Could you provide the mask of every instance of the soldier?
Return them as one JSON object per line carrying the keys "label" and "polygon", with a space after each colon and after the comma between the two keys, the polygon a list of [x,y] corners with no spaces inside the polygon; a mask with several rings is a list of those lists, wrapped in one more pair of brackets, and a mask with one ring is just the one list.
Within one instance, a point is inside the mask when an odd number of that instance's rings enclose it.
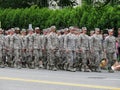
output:
{"label": "soldier", "polygon": [[43,65],[42,60],[43,62],[42,57],[42,36],[39,34],[41,33],[39,27],[36,27],[35,30],[35,34],[33,34],[34,41],[33,39],[34,43],[34,50],[33,54],[34,52],[35,65],[35,66],[39,68],[43,68]]}
{"label": "soldier", "polygon": [[75,35],[74,34],[74,29],[75,31],[74,27],[70,27],[70,33],[66,35],[68,36],[65,37],[65,41],[64,44],[65,42],[65,47],[67,55],[67,60],[68,70],[74,72],[76,71],[76,68],[74,68],[74,62],[76,58],[76,44],[77,40]]}
{"label": "soldier", "polygon": [[76,46],[77,51],[76,55],[77,63],[76,62],[77,66],[77,68],[80,72],[81,71],[82,65],[82,58],[80,48],[80,44],[81,42],[80,37],[82,33],[82,30],[80,29],[78,29],[77,40],[77,48]]}
{"label": "soldier", "polygon": [[55,26],[51,26],[51,32],[48,36],[48,43],[49,47],[48,45],[49,50],[50,58],[48,62],[50,69],[54,70],[55,72],[57,69],[57,64],[58,60],[57,62],[58,58],[58,48],[59,50],[58,45],[58,37],[56,33],[56,27]]}
{"label": "soldier", "polygon": [[10,65],[10,67],[14,67],[14,60],[13,62],[14,56],[14,49],[13,45],[14,47],[13,39],[15,31],[14,27],[13,29],[12,27],[10,30],[10,36],[8,36],[8,40],[7,45],[8,43],[7,47],[8,53],[8,62]]}
{"label": "soldier", "polygon": [[4,43],[5,39],[5,38],[3,34],[3,31],[0,27],[0,67],[3,68],[4,68],[4,63],[5,65],[3,57],[4,55],[5,45],[5,41]]}
{"label": "soldier", "polygon": [[95,34],[92,36],[90,42],[91,40],[90,45],[90,50],[94,58],[92,58],[94,59],[90,62],[94,64],[91,64],[95,66],[95,71],[97,72],[101,72],[101,69],[99,65],[102,58],[101,59],[102,47],[102,38],[100,36],[100,29],[99,28],[95,28]]}
{"label": "soldier", "polygon": [[26,49],[27,47],[26,51],[27,55],[27,65],[30,69],[34,69],[35,67],[34,59],[33,55],[34,41],[33,33],[34,35],[33,30],[31,27],[29,30],[28,28],[28,36],[27,34],[25,43],[27,43]]}
{"label": "soldier", "polygon": [[89,51],[90,49],[89,44],[89,40],[90,40],[88,35],[86,34],[87,32],[87,28],[86,27],[82,27],[82,32],[84,32],[80,35],[79,39],[80,37],[80,49],[82,58],[83,70],[84,72],[88,72],[87,67],[88,69],[88,64],[90,60],[89,61],[90,55],[89,57],[90,53]]}
{"label": "soldier", "polygon": [[116,54],[115,56],[116,52],[116,38],[112,35],[114,34],[112,29],[109,29],[108,31],[109,35],[110,36],[106,37],[104,45],[105,45],[104,48],[104,52],[106,53],[108,61],[108,72],[113,73],[114,72],[111,68],[111,67],[114,63],[113,60],[116,60]]}
{"label": "soldier", "polygon": [[118,28],[118,35],[117,39],[118,43],[118,58],[120,61],[120,28]]}
{"label": "soldier", "polygon": [[9,30],[7,31],[6,32],[5,41],[6,53],[6,61],[9,67],[11,67],[10,60],[10,30]]}
{"label": "soldier", "polygon": [[65,62],[63,62],[65,58],[64,57],[64,51],[65,53],[64,49],[65,50],[63,46],[64,46],[64,36],[62,32],[62,30],[60,30],[59,32],[58,30],[58,35],[59,47],[58,45],[59,49],[59,62],[58,63],[59,69],[63,69],[64,63]]}
{"label": "soldier", "polygon": [[22,60],[22,67],[25,68],[26,68],[27,55],[26,54],[27,43],[25,42],[27,38],[26,37],[26,33],[27,35],[26,29],[22,29],[21,33],[22,45],[22,54],[21,52]]}
{"label": "soldier", "polygon": [[43,29],[43,35],[41,35],[42,41],[42,56],[44,68],[47,68],[47,29]]}
{"label": "soldier", "polygon": [[22,40],[20,34],[20,30],[17,26],[15,29],[15,33],[11,39],[11,43],[13,44],[14,54],[14,59],[13,59],[15,66],[16,67],[20,69],[21,69],[22,65],[22,60],[21,62],[22,58],[21,56],[22,44]]}

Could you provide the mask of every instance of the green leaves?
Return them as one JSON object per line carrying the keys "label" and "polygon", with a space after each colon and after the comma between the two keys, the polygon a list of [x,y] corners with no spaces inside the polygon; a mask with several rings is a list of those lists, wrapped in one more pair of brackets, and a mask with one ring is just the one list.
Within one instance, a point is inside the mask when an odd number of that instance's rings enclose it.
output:
{"label": "green leaves", "polygon": [[12,8],[6,9],[0,9],[0,20],[2,24],[2,28],[9,28],[13,27],[28,28],[28,24],[30,24],[30,22],[33,26],[33,28],[37,26],[43,29],[43,28],[47,28],[51,26],[52,25],[56,25],[58,29],[61,28],[72,26],[77,26],[81,28],[81,27],[85,26],[89,29],[91,30],[95,28],[96,27],[98,27],[102,29],[109,28],[119,28],[120,26],[120,6],[112,6],[108,5],[104,7],[99,9],[94,7],[90,6],[83,5],[82,7],[73,8],[69,7],[63,9],[57,10],[51,10],[47,8],[43,8],[41,9],[35,5],[31,6],[33,7],[22,9],[24,8],[18,9],[10,9]]}

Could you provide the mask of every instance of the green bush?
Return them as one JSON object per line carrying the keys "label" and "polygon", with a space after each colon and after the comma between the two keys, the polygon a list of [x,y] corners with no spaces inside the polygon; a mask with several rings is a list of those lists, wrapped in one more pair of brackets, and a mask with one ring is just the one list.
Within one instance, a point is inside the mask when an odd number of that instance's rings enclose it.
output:
{"label": "green bush", "polygon": [[31,8],[19,9],[10,9],[12,8],[6,9],[0,9],[0,20],[2,23],[2,28],[8,29],[9,28],[13,27],[28,28],[28,24],[32,24],[33,26],[33,28],[37,26],[38,26],[43,29],[44,28],[50,27],[52,25],[56,25],[58,29],[61,28],[72,26],[77,26],[81,28],[83,26],[85,26],[89,28],[90,31],[96,27],[98,27],[102,29],[109,28],[114,28],[116,29],[120,27],[120,6],[112,6],[108,5],[102,8],[97,8],[90,6],[85,6],[74,8],[72,8],[70,7],[58,10],[51,10],[47,8],[44,8],[40,9],[39,7],[35,6],[29,7]]}

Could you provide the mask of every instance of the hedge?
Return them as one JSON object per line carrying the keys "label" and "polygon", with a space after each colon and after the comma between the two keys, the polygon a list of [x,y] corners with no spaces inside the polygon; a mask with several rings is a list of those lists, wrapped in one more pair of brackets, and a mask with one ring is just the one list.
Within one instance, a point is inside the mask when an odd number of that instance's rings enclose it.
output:
{"label": "hedge", "polygon": [[109,28],[119,28],[120,26],[120,5],[112,7],[114,6],[107,5],[107,6],[101,8],[97,8],[90,6],[85,6],[74,8],[66,8],[58,10],[51,10],[47,8],[44,8],[40,9],[39,7],[33,6],[29,8],[21,9],[10,9],[12,8],[6,9],[0,9],[0,20],[2,24],[2,28],[7,29],[13,27],[28,28],[28,24],[32,24],[33,26],[33,28],[37,26],[39,26],[41,29],[49,27],[52,25],[56,25],[58,29],[61,28],[72,26],[77,26],[81,28],[83,26],[85,26],[91,30],[95,28],[96,27],[98,27],[102,29]]}

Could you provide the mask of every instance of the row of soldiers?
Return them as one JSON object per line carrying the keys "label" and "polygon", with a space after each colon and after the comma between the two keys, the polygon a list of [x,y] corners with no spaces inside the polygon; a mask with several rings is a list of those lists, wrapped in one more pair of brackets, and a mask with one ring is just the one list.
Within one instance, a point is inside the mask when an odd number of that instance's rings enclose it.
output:
{"label": "row of soldiers", "polygon": [[27,30],[23,29],[20,32],[20,29],[16,27],[17,28],[12,28],[6,31],[6,35],[3,35],[3,31],[4,30],[0,29],[0,67],[5,67],[6,64],[9,67],[13,67],[20,68],[24,67],[33,68],[44,68],[55,71],[59,69],[71,71],[75,71],[78,70],[86,72],[91,71],[101,72],[101,68],[100,65],[101,59],[105,58],[109,61],[107,67],[109,72],[113,72],[111,68],[113,61],[117,59],[116,52],[116,39],[113,35],[113,29],[109,29],[107,34],[110,34],[103,39],[103,35],[100,33],[100,29],[95,27],[95,31],[89,36],[87,34],[87,29],[86,27],[82,27],[82,29],[71,27],[56,31],[56,27],[54,26],[49,27],[51,28],[45,29],[43,30],[43,34],[41,34],[41,31],[39,27],[36,27],[34,31],[32,28]]}

